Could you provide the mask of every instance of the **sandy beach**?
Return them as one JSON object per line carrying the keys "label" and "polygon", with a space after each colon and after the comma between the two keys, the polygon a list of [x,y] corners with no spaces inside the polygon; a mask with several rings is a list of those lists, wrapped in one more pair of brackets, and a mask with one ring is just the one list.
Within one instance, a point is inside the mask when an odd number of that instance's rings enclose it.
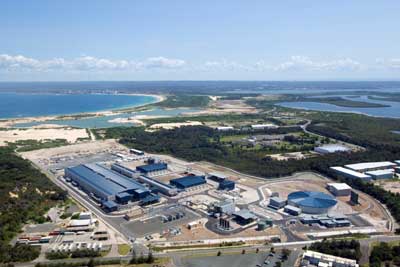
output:
{"label": "sandy beach", "polygon": [[140,94],[134,93],[136,94],[121,94],[124,95],[135,96],[133,95],[142,96],[151,96],[157,99],[153,102],[140,105],[129,108],[109,110],[100,111],[96,112],[84,112],[76,114],[57,115],[41,116],[35,117],[31,117],[13,118],[0,120],[0,128],[12,128],[14,124],[24,123],[39,122],[44,122],[52,120],[56,120],[61,119],[66,120],[79,118],[92,117],[110,116],[115,115],[122,114],[126,113],[128,109],[139,108],[144,106],[153,104],[158,103],[165,100],[167,96],[161,95],[144,94]]}

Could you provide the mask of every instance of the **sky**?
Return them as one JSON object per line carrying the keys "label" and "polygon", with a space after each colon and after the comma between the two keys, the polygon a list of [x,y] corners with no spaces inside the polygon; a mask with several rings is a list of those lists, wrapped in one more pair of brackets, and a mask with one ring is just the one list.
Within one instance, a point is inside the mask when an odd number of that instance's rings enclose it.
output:
{"label": "sky", "polygon": [[269,1],[265,0],[203,0],[199,1],[183,0],[113,0],[66,0],[62,1],[46,0],[1,0],[0,5],[0,81],[39,81],[140,80],[400,80],[400,0],[336,0],[332,1],[292,0]]}

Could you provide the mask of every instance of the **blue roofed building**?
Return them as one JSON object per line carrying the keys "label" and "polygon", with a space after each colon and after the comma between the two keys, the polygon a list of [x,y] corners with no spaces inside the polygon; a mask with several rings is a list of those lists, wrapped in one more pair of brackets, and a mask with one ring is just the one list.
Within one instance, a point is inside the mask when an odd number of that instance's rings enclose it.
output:
{"label": "blue roofed building", "polygon": [[225,190],[229,191],[230,190],[234,190],[235,188],[235,182],[231,180],[230,180],[225,179],[220,182],[219,183],[218,190]]}
{"label": "blue roofed building", "polygon": [[125,204],[130,201],[140,200],[151,194],[150,190],[134,179],[126,177],[103,166],[98,164],[85,164],[65,169],[65,176],[67,177],[77,184],[81,189],[100,202],[111,201],[121,204]]}
{"label": "blue roofed building", "polygon": [[107,201],[103,201],[102,203],[102,207],[105,211],[110,212],[112,212],[118,210],[118,204],[113,201],[109,201],[111,200]]}
{"label": "blue roofed building", "polygon": [[170,183],[171,185],[175,186],[180,189],[184,189],[192,187],[197,186],[204,184],[206,184],[206,181],[205,176],[197,176],[191,175],[193,176],[187,176],[171,180]]}
{"label": "blue roofed building", "polygon": [[145,175],[150,177],[167,173],[168,169],[168,165],[165,163],[155,163],[151,164],[138,166],[137,165],[136,170]]}

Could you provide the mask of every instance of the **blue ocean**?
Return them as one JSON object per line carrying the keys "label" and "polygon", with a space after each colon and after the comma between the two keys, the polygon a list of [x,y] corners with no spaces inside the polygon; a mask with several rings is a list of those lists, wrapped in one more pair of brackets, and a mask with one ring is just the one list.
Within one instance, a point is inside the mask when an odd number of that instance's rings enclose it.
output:
{"label": "blue ocean", "polygon": [[11,118],[28,117],[54,115],[59,115],[83,113],[117,109],[137,106],[150,103],[155,102],[156,98],[152,96],[136,95],[97,94],[65,94],[43,93],[38,94],[24,93],[0,93],[0,98],[1,102],[0,107],[0,118]]}

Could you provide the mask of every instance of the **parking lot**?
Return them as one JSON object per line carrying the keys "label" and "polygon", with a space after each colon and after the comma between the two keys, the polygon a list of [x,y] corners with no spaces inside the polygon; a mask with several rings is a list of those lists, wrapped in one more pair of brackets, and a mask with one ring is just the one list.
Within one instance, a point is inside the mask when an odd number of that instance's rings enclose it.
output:
{"label": "parking lot", "polygon": [[[143,237],[143,236],[156,233],[160,233],[167,230],[171,228],[175,228],[188,223],[192,221],[200,218],[201,217],[188,209],[181,207],[178,208],[166,209],[157,215],[146,220],[140,220],[129,222],[122,224],[122,227],[132,233],[132,235],[139,237]],[[166,222],[163,222],[161,216],[163,215],[167,216],[176,214],[179,212],[183,212],[185,215],[181,218]]]}

